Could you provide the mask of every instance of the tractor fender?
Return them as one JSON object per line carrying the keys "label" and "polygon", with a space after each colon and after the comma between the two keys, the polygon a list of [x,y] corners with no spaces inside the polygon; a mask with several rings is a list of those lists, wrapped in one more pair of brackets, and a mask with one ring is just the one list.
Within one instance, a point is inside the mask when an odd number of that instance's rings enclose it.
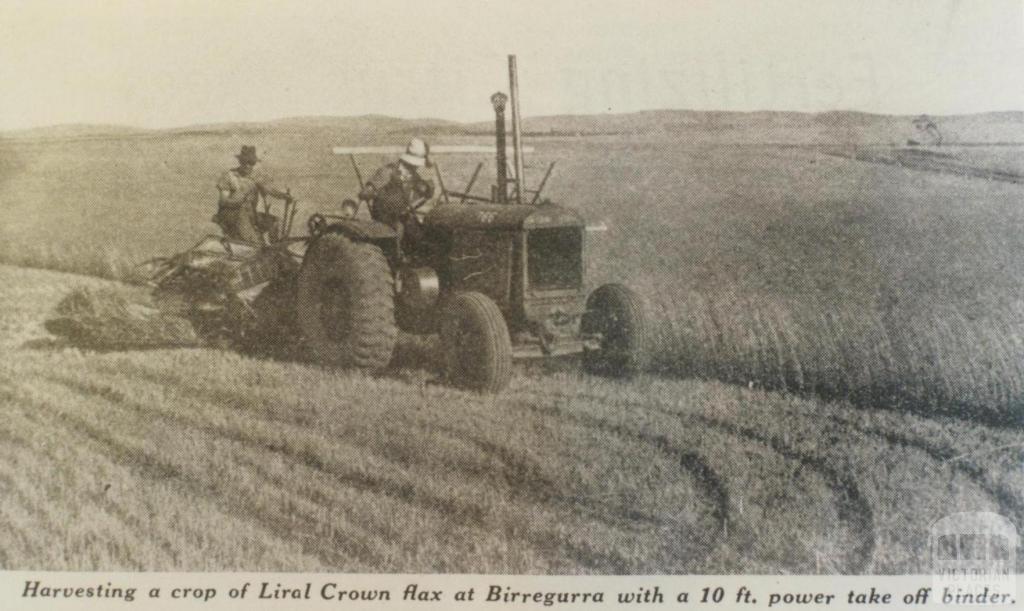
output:
{"label": "tractor fender", "polygon": [[346,220],[334,221],[324,229],[322,233],[337,233],[345,236],[354,241],[364,242],[369,241],[373,242],[397,238],[398,234],[392,227],[384,223],[371,220]]}

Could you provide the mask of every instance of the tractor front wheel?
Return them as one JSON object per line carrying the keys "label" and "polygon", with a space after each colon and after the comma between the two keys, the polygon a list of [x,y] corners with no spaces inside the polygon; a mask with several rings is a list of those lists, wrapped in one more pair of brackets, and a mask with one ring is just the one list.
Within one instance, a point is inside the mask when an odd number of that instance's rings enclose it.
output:
{"label": "tractor front wheel", "polygon": [[478,292],[457,293],[447,303],[442,313],[440,324],[440,337],[442,346],[445,375],[449,383],[462,388],[488,393],[497,393],[508,385],[512,371],[512,347],[507,325],[499,308],[493,300]]}
{"label": "tractor front wheel", "polygon": [[356,242],[338,234],[324,234],[310,246],[298,275],[296,286],[296,322],[305,354],[311,360],[331,365],[369,370],[380,370],[390,362],[397,338],[397,329],[394,316],[394,283],[387,260],[380,248],[372,244]]}
{"label": "tractor front wheel", "polygon": [[629,376],[640,372],[647,364],[649,357],[649,332],[643,302],[637,294],[621,284],[607,284],[596,289],[588,298],[582,325],[583,335],[601,335],[600,350],[589,350],[584,353],[584,366],[588,372],[608,376]]}

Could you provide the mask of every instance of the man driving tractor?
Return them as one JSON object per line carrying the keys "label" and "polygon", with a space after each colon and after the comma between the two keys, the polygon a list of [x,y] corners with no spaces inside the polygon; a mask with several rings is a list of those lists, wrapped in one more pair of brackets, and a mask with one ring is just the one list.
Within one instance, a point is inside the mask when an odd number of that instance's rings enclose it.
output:
{"label": "man driving tractor", "polygon": [[212,221],[220,226],[225,236],[231,239],[255,243],[266,243],[268,234],[273,237],[277,235],[279,218],[266,212],[258,212],[258,205],[261,199],[272,197],[286,201],[293,201],[290,195],[273,187],[269,176],[255,170],[261,159],[257,156],[255,146],[242,146],[240,153],[236,156],[239,165],[223,174],[216,184],[219,194],[218,210]]}
{"label": "man driving tractor", "polygon": [[414,219],[410,222],[406,222],[410,217],[414,207],[431,198],[434,193],[434,185],[430,178],[420,176],[418,169],[428,166],[429,147],[422,139],[413,138],[399,159],[380,168],[366,181],[359,195],[360,200],[367,201],[373,219],[391,226],[398,232],[400,240],[406,233],[410,239],[415,240],[418,226]]}

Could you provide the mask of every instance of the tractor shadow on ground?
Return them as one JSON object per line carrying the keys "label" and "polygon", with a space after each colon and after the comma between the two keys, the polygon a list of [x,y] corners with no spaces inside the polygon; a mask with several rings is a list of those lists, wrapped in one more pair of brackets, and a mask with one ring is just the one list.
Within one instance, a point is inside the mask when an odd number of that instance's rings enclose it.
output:
{"label": "tractor shadow on ground", "polygon": [[[386,368],[371,374],[375,377],[413,384],[447,385],[443,370],[444,358],[438,335],[416,335],[400,332],[391,360]],[[515,362],[515,373],[528,378],[538,378],[556,374],[583,374],[582,359],[578,356],[565,356],[548,359],[532,359]],[[293,343],[279,342],[253,342],[252,347],[236,346],[231,348],[249,357],[274,361],[300,363],[312,366],[322,366],[304,356],[300,348]]]}
{"label": "tractor shadow on ground", "polygon": [[178,339],[156,340],[152,338],[136,341],[130,339],[120,338],[116,340],[99,335],[70,328],[62,321],[55,323],[53,319],[46,321],[45,328],[54,335],[46,337],[39,337],[27,340],[19,345],[19,349],[43,352],[57,352],[69,349],[76,349],[101,354],[124,352],[144,352],[162,350],[207,347],[207,343],[195,338],[186,341]]}
{"label": "tractor shadow on ground", "polygon": [[19,346],[20,349],[33,351],[52,352],[61,351],[68,348],[80,348],[64,337],[44,337],[42,338],[37,338],[26,341]]}
{"label": "tractor shadow on ground", "polygon": [[[375,377],[413,383],[426,378],[428,383],[441,382],[442,372],[442,359],[439,341],[437,335],[419,336],[400,332],[393,353],[392,359],[385,368],[372,374]],[[251,358],[287,363],[295,363],[344,372],[344,368],[335,368],[318,362],[307,355],[300,346],[289,338],[263,338],[258,341],[228,343],[221,348],[234,351]]]}

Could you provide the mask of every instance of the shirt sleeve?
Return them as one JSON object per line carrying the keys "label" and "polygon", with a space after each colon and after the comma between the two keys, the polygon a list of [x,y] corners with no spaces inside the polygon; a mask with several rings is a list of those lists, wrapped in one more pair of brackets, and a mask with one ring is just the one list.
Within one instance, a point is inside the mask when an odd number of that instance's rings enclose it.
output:
{"label": "shirt sleeve", "polygon": [[272,175],[262,171],[260,171],[253,174],[251,177],[254,183],[263,191],[275,189]]}
{"label": "shirt sleeve", "polygon": [[434,182],[433,177],[429,175],[425,177],[419,177],[419,182],[423,185],[420,189],[423,196],[429,198],[433,197],[436,191]]}
{"label": "shirt sleeve", "polygon": [[234,192],[237,187],[237,183],[230,171],[223,173],[216,183],[216,188],[220,191]]}
{"label": "shirt sleeve", "polygon": [[360,199],[364,199],[368,200],[376,198],[383,188],[390,183],[393,175],[393,168],[388,164],[377,169],[364,183],[359,195]]}
{"label": "shirt sleeve", "polygon": [[393,168],[389,165],[385,165],[378,169],[366,182],[367,186],[371,186],[376,189],[379,190],[391,182],[394,173]]}

